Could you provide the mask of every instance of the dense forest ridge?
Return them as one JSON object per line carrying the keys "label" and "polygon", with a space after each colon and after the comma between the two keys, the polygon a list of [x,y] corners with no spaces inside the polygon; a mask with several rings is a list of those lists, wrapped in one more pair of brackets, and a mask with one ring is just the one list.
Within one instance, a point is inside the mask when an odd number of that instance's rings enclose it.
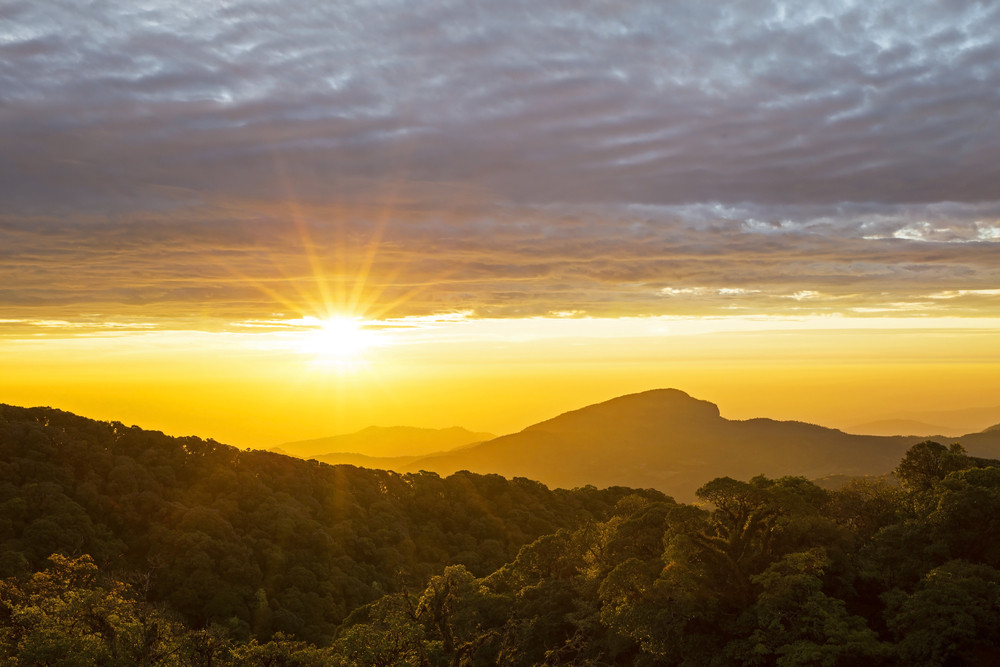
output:
{"label": "dense forest ridge", "polygon": [[828,492],[801,477],[715,478],[696,490],[700,505],[680,504],[653,490],[583,488],[554,492],[536,482],[463,472],[444,479],[432,473],[407,474],[329,465],[91,420],[52,409],[0,406],[0,656],[4,664],[149,665],[617,665],[996,664],[1000,659],[1000,539],[1000,461],[969,456],[960,446],[923,441],[908,448],[895,470],[897,484],[886,478],[857,480]]}
{"label": "dense forest ridge", "polygon": [[[379,457],[368,451],[332,453],[314,457],[327,463],[341,463],[406,472],[432,471],[446,476],[460,470],[533,478],[553,487],[571,488],[586,485],[655,488],[681,500],[695,500],[695,492],[706,480],[721,474],[746,479],[762,473],[769,476],[803,475],[813,479],[887,474],[893,468],[908,448],[926,436],[884,436],[858,435],[802,422],[766,419],[730,420],[723,418],[717,406],[676,389],[659,389],[623,396],[562,414],[515,433],[438,454]],[[1000,431],[989,431],[939,440],[962,443],[972,455],[1000,457]]]}
{"label": "dense forest ridge", "polygon": [[657,492],[608,489],[550,490],[536,481],[461,473],[444,479],[433,473],[406,474],[321,464],[268,452],[240,449],[195,437],[176,438],[115,422],[98,422],[53,409],[0,405],[0,577],[24,575],[42,568],[49,554],[88,555],[102,572],[126,572],[142,579],[144,594],[177,614],[189,628],[223,623],[237,638],[283,633],[311,641],[326,642],[350,611],[384,593],[420,585],[445,566],[459,564],[481,577],[510,561],[521,547],[540,536],[608,517],[619,500],[635,493],[654,500],[665,497]]}

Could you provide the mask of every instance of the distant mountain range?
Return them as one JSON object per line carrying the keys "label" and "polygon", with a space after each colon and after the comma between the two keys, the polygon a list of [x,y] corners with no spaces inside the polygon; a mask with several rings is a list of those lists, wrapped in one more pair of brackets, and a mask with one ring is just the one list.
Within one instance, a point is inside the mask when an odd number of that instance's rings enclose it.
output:
{"label": "distant mountain range", "polygon": [[[404,426],[384,427],[372,426],[353,433],[284,443],[270,450],[304,458],[326,459],[326,455],[337,454],[351,454],[361,457],[358,461],[372,457],[393,457],[407,460],[453,449],[462,446],[494,439],[496,434],[470,431],[460,427],[437,429],[408,427]],[[366,465],[362,462],[338,460],[333,462]]]}
{"label": "distant mountain range", "polygon": [[[569,412],[514,433],[442,453],[385,459],[372,456],[351,459],[331,455],[321,460],[409,472],[423,470],[445,475],[461,470],[530,478],[554,487],[574,488],[590,484],[600,488],[615,485],[659,489],[681,500],[691,500],[697,487],[718,476],[746,479],[761,474],[769,476],[800,475],[812,478],[885,474],[894,468],[911,445],[928,438],[924,435],[912,436],[856,435],[807,423],[767,419],[731,420],[722,417],[716,404],[696,399],[677,389],[660,389],[624,396]],[[1000,428],[962,436],[936,438],[946,443],[961,442],[974,456],[1000,457]]]}
{"label": "distant mountain range", "polygon": [[962,434],[962,430],[947,426],[929,424],[921,421],[908,419],[886,419],[868,422],[847,428],[846,432],[856,434],[889,436],[898,435],[910,435],[952,437]]}
{"label": "distant mountain range", "polygon": [[945,433],[971,433],[978,432],[1000,423],[1000,406],[995,405],[951,410],[925,410],[918,413],[904,413],[896,415],[902,419],[913,420],[934,424],[940,424],[946,427]]}

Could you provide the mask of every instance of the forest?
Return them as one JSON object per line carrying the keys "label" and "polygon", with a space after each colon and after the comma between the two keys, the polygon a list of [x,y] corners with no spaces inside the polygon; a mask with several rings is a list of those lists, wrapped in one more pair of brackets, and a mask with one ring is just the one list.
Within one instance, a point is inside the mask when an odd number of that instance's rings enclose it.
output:
{"label": "forest", "polygon": [[927,441],[910,447],[892,476],[859,478],[830,491],[802,477],[705,480],[694,504],[679,503],[654,489],[550,489],[532,480],[460,472],[444,478],[427,472],[404,474],[308,461],[83,418],[50,408],[0,408],[0,664],[25,665],[989,665],[1000,663],[1000,461],[969,456],[961,446]]}

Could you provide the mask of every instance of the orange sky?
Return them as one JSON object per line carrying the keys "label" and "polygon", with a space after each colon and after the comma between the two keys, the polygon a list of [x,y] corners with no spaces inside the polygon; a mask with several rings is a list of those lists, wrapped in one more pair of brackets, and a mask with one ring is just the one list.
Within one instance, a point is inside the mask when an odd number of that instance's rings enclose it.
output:
{"label": "orange sky", "polygon": [[412,321],[366,330],[367,348],[355,340],[344,347],[342,329],[324,333],[313,323],[296,324],[295,331],[237,333],[160,331],[8,338],[0,342],[5,371],[0,380],[2,401],[25,405],[47,404],[98,418],[119,420],[175,434],[194,434],[241,446],[267,447],[286,441],[353,431],[368,425],[460,426],[499,433],[511,432],[558,413],[618,395],[658,387],[676,387],[718,404],[726,418],[773,417],[847,427],[877,418],[1000,404],[1000,344],[995,320],[927,320],[916,327],[911,320],[822,318],[732,320],[671,320],[667,318],[486,320]]}
{"label": "orange sky", "polygon": [[380,425],[451,426],[504,433],[591,402],[657,387],[675,387],[716,403],[728,417],[772,416],[846,427],[871,419],[1000,404],[1000,106],[999,4],[994,3],[662,2],[643,0],[617,4],[556,0],[544,3],[318,3],[308,0],[176,4],[62,3],[9,0],[18,28],[0,34],[0,402],[51,407],[254,447]]}

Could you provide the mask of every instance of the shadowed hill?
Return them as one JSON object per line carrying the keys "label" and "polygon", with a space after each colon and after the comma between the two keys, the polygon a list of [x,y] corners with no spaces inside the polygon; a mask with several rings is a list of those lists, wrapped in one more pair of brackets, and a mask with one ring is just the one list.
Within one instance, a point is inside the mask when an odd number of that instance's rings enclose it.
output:
{"label": "shadowed hill", "polygon": [[522,546],[540,536],[608,517],[619,500],[635,493],[661,501],[661,494],[623,489],[550,490],[535,481],[462,473],[444,478],[431,473],[407,474],[306,461],[265,451],[243,450],[195,437],[177,438],[116,422],[97,422],[58,410],[0,405],[0,579],[36,570],[50,553],[88,554],[106,571],[145,573],[149,600],[167,605],[195,628],[212,622],[234,624],[239,634],[266,637],[278,631],[315,641],[328,641],[337,625],[352,609],[385,593],[421,583],[447,565],[460,563],[481,577],[511,560]]}
{"label": "shadowed hill", "polygon": [[[759,418],[742,421],[724,419],[715,405],[675,389],[662,389],[624,396],[566,413],[511,434],[455,452],[426,457],[406,466],[411,470],[423,469],[445,474],[464,469],[476,472],[492,472],[507,476],[526,476],[556,487],[627,485],[642,488],[655,488],[685,500],[693,499],[695,489],[707,479],[725,474],[742,480],[762,473],[769,476],[798,475],[815,478],[831,475],[877,475],[892,471],[909,446],[919,441],[920,437],[854,435],[807,423]],[[1000,453],[1000,432],[948,439],[963,442],[973,455],[994,456]]]}
{"label": "shadowed hill", "polygon": [[329,454],[356,454],[368,457],[409,457],[424,456],[495,438],[493,433],[475,432],[459,427],[453,427],[441,429],[419,428],[402,426],[386,427],[371,426],[354,433],[285,443],[271,450],[304,458],[314,458],[324,460],[323,456]]}

